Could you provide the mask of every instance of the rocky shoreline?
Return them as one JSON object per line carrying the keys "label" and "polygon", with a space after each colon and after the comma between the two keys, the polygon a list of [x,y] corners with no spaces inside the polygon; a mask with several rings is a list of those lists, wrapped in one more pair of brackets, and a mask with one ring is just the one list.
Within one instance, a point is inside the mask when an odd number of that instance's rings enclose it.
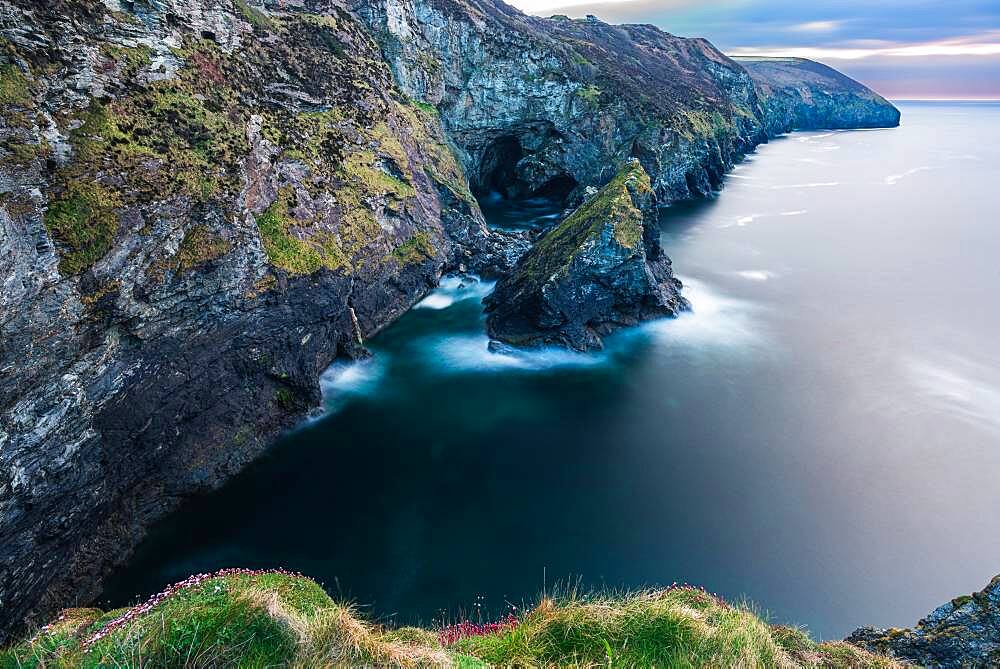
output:
{"label": "rocky shoreline", "polygon": [[[473,193],[498,189],[513,197],[542,194],[582,203],[588,187],[603,187],[632,157],[640,163],[660,204],[710,194],[736,160],[776,131],[833,125],[829,108],[799,114],[806,97],[767,107],[784,80],[763,97],[761,79],[704,42],[673,37],[649,26],[614,27],[595,21],[530,18],[494,0],[383,0],[367,3],[309,0],[289,9],[276,2],[218,0],[43,4],[22,0],[0,1],[2,122],[0,133],[0,602],[0,639],[65,605],[92,600],[110,569],[126,560],[148,526],[190,495],[218,486],[266,448],[271,438],[319,403],[318,375],[337,357],[364,354],[364,341],[423,297],[446,271],[463,270],[506,276],[529,245],[524,238],[488,230]],[[852,118],[894,126],[899,114],[877,96],[844,90],[857,109]],[[669,287],[669,271],[659,264],[659,285]]]}

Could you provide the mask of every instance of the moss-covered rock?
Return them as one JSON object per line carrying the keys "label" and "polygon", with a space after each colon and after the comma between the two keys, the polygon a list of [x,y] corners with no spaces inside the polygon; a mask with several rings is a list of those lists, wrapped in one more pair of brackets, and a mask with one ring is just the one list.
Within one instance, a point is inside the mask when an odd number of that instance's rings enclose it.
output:
{"label": "moss-covered rock", "polygon": [[942,605],[918,622],[914,628],[903,629],[899,628],[880,629],[865,627],[857,629],[846,641],[874,652],[884,653],[917,665],[947,669],[968,669],[1000,666],[1000,574],[982,590],[971,595],[961,595]]}
{"label": "moss-covered rock", "polygon": [[511,274],[499,281],[493,294],[486,301],[488,316],[487,326],[491,337],[516,346],[555,344],[581,350],[602,348],[602,336],[618,328],[651,318],[675,315],[687,306],[680,294],[681,282],[673,277],[670,261],[660,246],[654,193],[648,175],[637,159],[628,161],[611,181],[544,236],[521,258]]}

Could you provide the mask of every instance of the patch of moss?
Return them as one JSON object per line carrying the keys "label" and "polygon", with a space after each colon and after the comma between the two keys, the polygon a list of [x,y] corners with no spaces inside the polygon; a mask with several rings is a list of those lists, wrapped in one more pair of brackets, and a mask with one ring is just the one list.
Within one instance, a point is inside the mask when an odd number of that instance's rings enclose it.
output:
{"label": "patch of moss", "polygon": [[28,80],[20,69],[12,63],[2,63],[0,67],[0,105],[7,106],[13,105],[20,106],[30,106],[33,102]]}
{"label": "patch of moss", "polygon": [[699,137],[718,136],[732,132],[733,124],[731,120],[725,118],[717,109],[710,112],[694,110],[683,110],[682,115],[683,121],[681,129],[681,133],[689,139],[695,139]]}
{"label": "patch of moss", "polygon": [[266,32],[274,28],[274,22],[270,17],[260,10],[252,6],[245,0],[234,0],[234,6],[240,14],[253,28],[256,32]]}
{"label": "patch of moss", "polygon": [[274,203],[256,219],[265,251],[271,264],[291,274],[311,274],[324,267],[331,270],[348,265],[348,258],[342,249],[339,240],[332,234],[320,232],[308,238],[302,238],[293,234],[292,228],[299,227],[297,221],[289,214],[289,201],[292,195],[290,189],[284,189]]}
{"label": "patch of moss", "polygon": [[346,116],[340,108],[335,107],[328,110],[287,115],[272,113],[265,115],[262,133],[267,139],[276,145],[284,148],[281,154],[282,158],[302,161],[315,170],[328,164],[336,164],[341,160],[345,142],[344,131]]}
{"label": "patch of moss", "polygon": [[94,181],[80,181],[72,183],[67,190],[51,203],[45,214],[44,221],[49,232],[63,247],[59,265],[61,272],[68,275],[77,274],[89,268],[109,251],[118,227],[118,216],[115,210],[122,205],[118,195]]}
{"label": "patch of moss", "polygon": [[400,264],[416,264],[424,261],[434,256],[435,250],[433,245],[427,232],[423,231],[419,231],[393,250],[392,257],[396,259]]}
{"label": "patch of moss", "polygon": [[960,608],[970,601],[972,601],[973,597],[969,595],[962,595],[951,600],[951,603],[954,609]]}
{"label": "patch of moss", "polygon": [[652,194],[652,189],[648,175],[637,161],[632,161],[624,166],[613,179],[563,221],[540,239],[524,258],[516,280],[529,290],[536,290],[551,277],[568,267],[586,241],[595,235],[599,235],[603,227],[611,221],[615,240],[625,248],[634,248],[641,243],[643,231],[643,215],[633,202],[630,187],[638,194]]}
{"label": "patch of moss", "polygon": [[255,282],[253,288],[247,291],[244,295],[247,299],[253,299],[267,292],[277,284],[276,278],[272,275],[268,274]]}
{"label": "patch of moss", "polygon": [[219,104],[192,92],[179,82],[156,82],[135,95],[107,104],[94,101],[81,117],[82,124],[70,134],[77,158],[63,176],[108,170],[113,170],[124,175],[128,182],[121,190],[132,199],[143,201],[184,194],[202,201],[238,187],[237,165],[248,148],[242,129]]}
{"label": "patch of moss", "polygon": [[121,287],[120,281],[112,280],[100,285],[92,292],[81,295],[81,301],[84,305],[91,306],[96,305],[108,296],[115,296],[119,291]]}
{"label": "patch of moss", "polygon": [[120,69],[121,78],[131,78],[150,65],[153,51],[148,47],[144,45],[132,47],[103,43],[100,48],[100,53],[110,62]]}
{"label": "patch of moss", "polygon": [[286,410],[290,410],[294,409],[297,403],[294,393],[289,389],[285,387],[279,387],[275,393],[275,399],[278,404]]}
{"label": "patch of moss", "polygon": [[354,187],[362,191],[365,195],[390,196],[400,199],[412,197],[417,193],[412,185],[377,166],[376,157],[371,151],[362,151],[348,155],[341,166],[346,180]]}
{"label": "patch of moss", "polygon": [[256,219],[265,251],[271,264],[282,269],[291,274],[309,274],[319,270],[322,265],[322,259],[318,251],[308,243],[289,234],[289,228],[294,225],[294,221],[288,214],[287,202],[284,197],[280,197]]}
{"label": "patch of moss", "polygon": [[595,85],[591,84],[580,89],[576,93],[577,97],[584,101],[589,107],[594,108],[599,107],[600,99],[603,91]]}
{"label": "patch of moss", "polygon": [[211,261],[220,258],[231,250],[231,244],[216,232],[212,231],[206,225],[198,224],[187,230],[174,255],[157,261],[149,268],[148,275],[161,279],[166,271],[172,271],[179,275],[185,274]]}
{"label": "patch of moss", "polygon": [[230,251],[231,244],[220,236],[203,225],[196,225],[186,233],[175,256],[180,273],[186,272],[210,261],[221,257]]}
{"label": "patch of moss", "polygon": [[440,127],[436,109],[432,113],[417,105],[397,105],[397,112],[407,121],[407,126],[413,134],[415,142],[422,152],[426,160],[424,170],[435,182],[445,187],[462,200],[471,205],[475,205],[475,199],[468,186],[468,182],[464,172],[456,157],[456,151],[442,134],[438,134],[433,130]]}
{"label": "patch of moss", "polygon": [[12,141],[7,143],[2,147],[10,154],[4,161],[10,164],[22,166],[28,165],[40,156],[44,154],[46,147],[45,143],[35,144]]}
{"label": "patch of moss", "polygon": [[436,106],[427,102],[416,100],[410,100],[410,105],[430,116],[435,117],[439,116],[439,112]]}

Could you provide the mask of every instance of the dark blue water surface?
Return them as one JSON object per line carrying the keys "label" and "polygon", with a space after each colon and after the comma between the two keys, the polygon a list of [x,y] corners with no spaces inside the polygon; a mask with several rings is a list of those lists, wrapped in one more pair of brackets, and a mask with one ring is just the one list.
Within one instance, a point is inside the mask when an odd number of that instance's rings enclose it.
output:
{"label": "dark blue water surface", "polygon": [[[556,579],[579,578],[585,586],[630,587],[691,581],[732,599],[748,598],[779,621],[803,624],[820,637],[840,637],[862,624],[908,626],[941,602],[984,585],[1000,566],[1000,105],[902,103],[903,127],[892,130],[796,134],[767,144],[734,171],[715,200],[666,212],[662,235],[694,312],[615,336],[601,355],[579,355],[555,350],[508,356],[488,353],[480,302],[490,285],[453,279],[369,343],[375,358],[363,364],[333,367],[324,378],[328,415],[279,440],[271,453],[217,493],[189,504],[155,528],[130,565],[113,579],[106,598],[122,604],[193,572],[228,566],[284,566],[313,576],[335,594],[355,599],[381,619],[424,623],[484,598],[493,611],[532,598]],[[493,204],[491,216],[511,228],[518,214]],[[532,205],[524,216],[546,221],[544,207]]]}

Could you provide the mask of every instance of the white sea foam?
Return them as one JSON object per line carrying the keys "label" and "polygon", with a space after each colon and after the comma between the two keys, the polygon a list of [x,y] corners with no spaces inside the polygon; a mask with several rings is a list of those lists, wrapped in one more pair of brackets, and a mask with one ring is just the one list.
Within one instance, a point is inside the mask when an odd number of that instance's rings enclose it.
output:
{"label": "white sea foam", "polygon": [[780,215],[786,217],[803,215],[809,212],[806,210],[793,210],[789,211],[781,212]]}
{"label": "white sea foam", "polygon": [[650,335],[655,341],[674,346],[684,346],[700,348],[741,347],[754,342],[760,338],[760,328],[755,326],[754,312],[759,308],[752,303],[730,297],[720,293],[700,280],[681,277],[684,287],[682,293],[691,304],[691,309],[672,319],[661,319],[648,322],[636,328],[636,332]]}
{"label": "white sea foam", "polygon": [[906,360],[907,370],[912,380],[921,391],[925,399],[938,410],[970,423],[1000,432],[1000,386],[984,379],[984,368],[957,356],[952,356],[950,360],[944,363],[915,359]]}
{"label": "white sea foam", "polygon": [[320,376],[320,385],[324,400],[324,406],[328,414],[340,408],[346,401],[355,396],[369,394],[377,388],[385,374],[385,358],[372,357],[364,360],[335,362]]}
{"label": "white sea foam", "polygon": [[840,182],[834,182],[816,182],[800,184],[788,184],[771,186],[771,190],[802,189],[806,189],[828,187],[835,187],[840,185]]}
{"label": "white sea foam", "polygon": [[482,372],[511,370],[538,371],[562,367],[587,367],[602,364],[608,357],[601,353],[580,353],[556,347],[547,347],[523,350],[507,348],[495,353],[489,350],[489,338],[484,334],[468,334],[443,337],[428,337],[421,346],[443,372]]}
{"label": "white sea foam", "polygon": [[887,176],[884,181],[886,185],[894,185],[906,177],[925,171],[933,170],[934,168],[930,166],[921,166],[910,169],[900,174]]}
{"label": "white sea foam", "polygon": [[796,141],[803,143],[811,143],[824,138],[829,137],[835,134],[832,132],[824,132],[826,133],[812,134],[808,134],[796,137]]}
{"label": "white sea foam", "polygon": [[494,282],[483,281],[472,275],[450,275],[442,278],[438,287],[413,307],[417,309],[431,309],[438,310],[445,309],[460,301],[471,299],[481,299],[493,290]]}
{"label": "white sea foam", "polygon": [[736,275],[747,280],[759,282],[763,282],[778,276],[774,273],[766,270],[745,270],[736,272]]}
{"label": "white sea foam", "polygon": [[726,228],[735,226],[738,227],[744,227],[765,216],[767,214],[751,214],[738,217],[731,222],[720,223],[719,227]]}

